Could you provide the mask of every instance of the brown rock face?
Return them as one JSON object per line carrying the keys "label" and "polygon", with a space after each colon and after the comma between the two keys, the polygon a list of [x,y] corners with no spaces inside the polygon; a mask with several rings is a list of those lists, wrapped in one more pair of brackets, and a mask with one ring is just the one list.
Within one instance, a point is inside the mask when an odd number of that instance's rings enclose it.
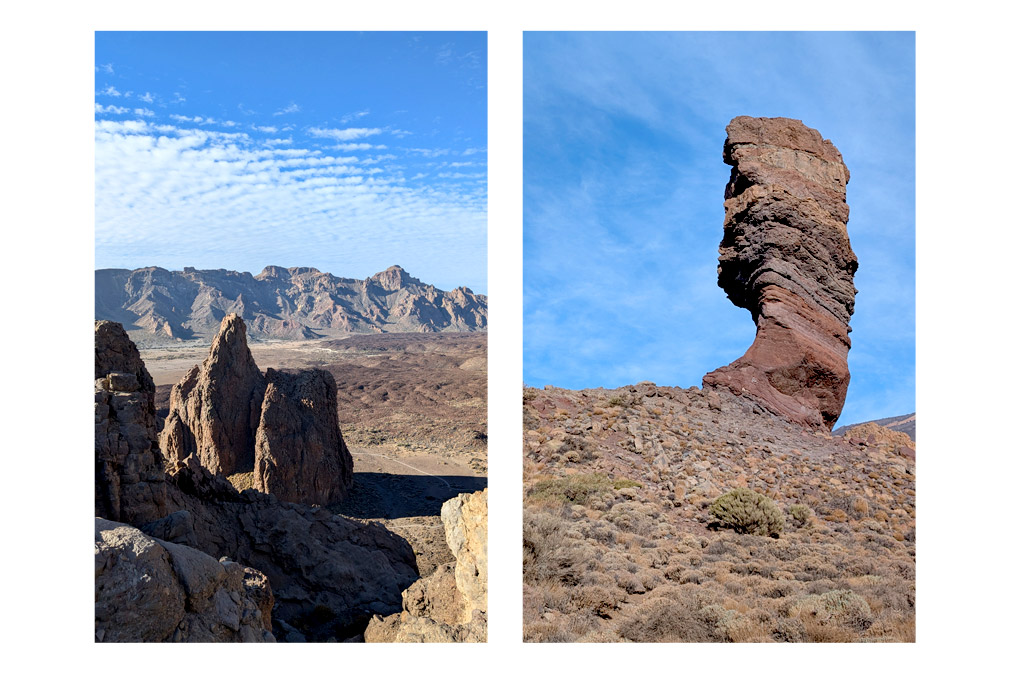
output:
{"label": "brown rock face", "polygon": [[163,460],[157,449],[153,382],[140,357],[139,352],[119,323],[95,321],[95,516],[137,524],[166,516],[166,492]]}
{"label": "brown rock face", "polygon": [[337,406],[337,387],[331,373],[320,369],[285,372],[267,369],[266,386],[255,446],[254,488],[287,501],[309,504],[325,504],[344,499],[351,484],[354,463],[339,430]]}
{"label": "brown rock face", "polygon": [[737,117],[728,126],[723,160],[733,167],[726,190],[724,236],[719,251],[719,284],[734,304],[749,310],[758,328],[754,343],[740,359],[703,377],[704,387],[725,389],[753,400],[774,413],[810,427],[831,429],[841,412],[849,380],[847,357],[850,346],[848,323],[854,309],[855,290],[852,279],[858,265],[847,235],[848,208],[845,197],[849,173],[838,150],[816,131],[793,119]]}
{"label": "brown rock face", "polygon": [[252,468],[256,434],[265,385],[263,376],[257,367],[246,342],[246,328],[242,319],[235,313],[224,318],[207,357],[201,365],[194,366],[171,391],[170,408],[160,440],[161,450],[170,462],[183,460],[189,455],[196,455],[201,464],[213,474],[228,474]]}

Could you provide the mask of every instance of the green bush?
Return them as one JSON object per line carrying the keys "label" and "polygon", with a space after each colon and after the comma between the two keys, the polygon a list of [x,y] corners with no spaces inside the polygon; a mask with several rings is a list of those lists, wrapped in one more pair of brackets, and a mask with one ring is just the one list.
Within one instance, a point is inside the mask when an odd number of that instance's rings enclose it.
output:
{"label": "green bush", "polygon": [[613,488],[616,490],[633,487],[634,488],[641,488],[642,484],[633,480],[624,478],[617,478],[613,484]]}
{"label": "green bush", "polygon": [[561,503],[568,502],[572,504],[585,505],[591,496],[612,490],[612,483],[606,474],[574,474],[558,478],[548,478],[538,481],[528,490],[527,494],[530,501],[551,502]]}
{"label": "green bush", "polygon": [[831,624],[860,629],[865,629],[873,622],[872,613],[866,599],[850,590],[834,590],[818,595],[806,595],[795,602],[790,611],[790,616],[801,616],[805,614],[818,620],[824,624]]}
{"label": "green bush", "polygon": [[811,509],[805,505],[801,504],[794,504],[789,506],[788,511],[791,517],[801,526],[805,525],[810,522],[812,515]]}
{"label": "green bush", "polygon": [[723,495],[716,499],[710,509],[711,513],[723,525],[741,533],[778,537],[784,529],[784,517],[782,512],[773,500],[749,489],[739,488]]}

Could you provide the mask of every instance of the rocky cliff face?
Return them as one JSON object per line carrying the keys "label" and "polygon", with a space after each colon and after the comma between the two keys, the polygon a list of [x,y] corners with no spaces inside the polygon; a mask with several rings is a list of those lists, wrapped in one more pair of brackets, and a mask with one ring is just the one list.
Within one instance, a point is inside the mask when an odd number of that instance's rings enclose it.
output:
{"label": "rocky cliff face", "polygon": [[96,318],[120,321],[137,337],[152,343],[212,336],[224,315],[236,313],[248,323],[251,335],[259,338],[306,339],[345,333],[475,331],[486,329],[487,298],[462,287],[446,292],[415,279],[397,265],[364,280],[337,277],[313,268],[267,266],[259,275],[227,270],[198,270],[187,266],[183,271],[170,271],[156,267],[137,269],[104,269],[96,271]]}
{"label": "rocky cliff face", "polygon": [[268,369],[259,425],[256,435],[255,452],[254,488],[287,501],[308,504],[322,504],[344,500],[350,487],[353,471],[353,460],[340,433],[337,409],[337,387],[331,373],[320,369],[285,372]]}
{"label": "rocky cliff face", "polygon": [[733,167],[726,190],[724,236],[719,251],[719,283],[733,303],[750,311],[758,329],[754,343],[740,359],[703,377],[705,387],[725,389],[755,401],[770,411],[807,426],[831,429],[841,412],[849,380],[847,356],[850,345],[848,323],[854,309],[855,290],[852,279],[858,265],[847,235],[848,207],[845,200],[848,171],[838,150],[816,131],[793,119],[737,117],[728,126],[723,160]]}
{"label": "rocky cliff face", "polygon": [[213,342],[208,356],[201,365],[194,366],[171,391],[169,414],[160,438],[161,451],[170,462],[181,460],[190,455],[196,455],[203,466],[214,474],[228,474],[252,468],[256,435],[265,386],[264,378],[255,363],[246,341],[246,327],[241,318],[233,314],[225,317]]}
{"label": "rocky cliff face", "polygon": [[164,465],[157,447],[154,405],[154,384],[141,359],[138,351],[119,323],[95,321],[95,515],[136,524],[164,516],[166,504]]}
{"label": "rocky cliff face", "polygon": [[366,642],[485,642],[487,638],[487,488],[482,491],[458,496],[443,503],[441,515],[446,540],[456,562],[439,566],[432,574],[417,581],[402,593],[402,612],[388,617],[376,616],[371,619],[364,635]]}

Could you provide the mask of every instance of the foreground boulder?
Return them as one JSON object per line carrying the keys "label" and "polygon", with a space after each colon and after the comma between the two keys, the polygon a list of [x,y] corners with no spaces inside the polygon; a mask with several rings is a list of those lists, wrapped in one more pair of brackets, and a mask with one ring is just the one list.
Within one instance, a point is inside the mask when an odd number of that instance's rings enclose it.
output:
{"label": "foreground boulder", "polygon": [[195,365],[171,391],[169,412],[160,440],[161,450],[170,462],[181,460],[195,454],[203,466],[214,474],[228,474],[252,469],[255,440],[265,385],[263,376],[256,365],[247,344],[245,324],[237,314],[230,314],[224,318],[207,357],[201,365]]}
{"label": "foreground boulder", "polygon": [[138,524],[162,517],[167,513],[164,464],[157,448],[157,432],[155,423],[154,384],[142,361],[138,350],[119,323],[95,321],[95,516]]}
{"label": "foreground boulder", "polygon": [[443,504],[441,516],[447,542],[456,562],[441,565],[429,576],[419,580],[402,593],[402,612],[389,617],[375,616],[370,621],[364,635],[365,642],[486,642],[487,636],[487,489],[479,492],[457,496]]}
{"label": "foreground boulder", "polygon": [[829,431],[842,411],[849,380],[847,357],[851,344],[848,334],[856,291],[852,279],[858,265],[845,230],[849,212],[845,199],[849,173],[838,150],[816,131],[793,119],[737,117],[728,126],[723,160],[733,167],[726,190],[724,236],[719,249],[719,283],[733,303],[750,311],[758,328],[754,342],[741,358],[704,376],[704,387],[726,389],[792,421]]}
{"label": "foreground boulder", "polygon": [[224,559],[220,562],[198,550],[150,537],[130,525],[95,518],[95,638],[97,642],[274,642],[270,618],[273,601],[268,580],[258,571]]}
{"label": "foreground boulder", "polygon": [[266,386],[255,446],[254,488],[287,501],[308,504],[323,504],[344,500],[351,485],[353,461],[339,429],[337,406],[337,388],[331,372],[319,369],[285,372],[267,369]]}

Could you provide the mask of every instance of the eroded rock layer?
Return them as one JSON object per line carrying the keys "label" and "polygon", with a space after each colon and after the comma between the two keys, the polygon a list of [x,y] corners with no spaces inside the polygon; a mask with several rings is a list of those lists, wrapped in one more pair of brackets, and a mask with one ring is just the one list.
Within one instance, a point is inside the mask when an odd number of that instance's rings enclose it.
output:
{"label": "eroded rock layer", "polygon": [[154,404],[154,384],[141,359],[138,350],[119,323],[95,321],[95,515],[136,524],[164,516],[166,504],[164,465],[157,446]]}
{"label": "eroded rock layer", "polygon": [[849,380],[847,357],[850,345],[848,324],[854,309],[855,290],[852,279],[858,265],[847,235],[848,208],[845,199],[849,173],[838,150],[816,131],[793,119],[737,117],[728,126],[723,160],[733,167],[726,190],[724,236],[719,249],[719,284],[735,304],[750,311],[758,329],[753,344],[741,358],[704,376],[704,387],[727,389],[795,422],[813,427],[831,429],[841,412]]}
{"label": "eroded rock layer", "polygon": [[242,319],[235,313],[224,318],[207,357],[201,365],[195,365],[171,391],[169,412],[160,440],[161,450],[170,462],[180,461],[191,455],[196,455],[201,464],[213,474],[230,474],[241,469],[252,469],[255,440],[265,386],[264,378],[255,363],[246,341],[246,328]]}
{"label": "eroded rock layer", "polygon": [[328,371],[317,369],[287,372],[268,369],[259,425],[256,436],[255,453],[254,488],[287,501],[308,504],[325,504],[344,499],[351,485],[353,462],[339,429],[337,403],[337,388],[333,376]]}

